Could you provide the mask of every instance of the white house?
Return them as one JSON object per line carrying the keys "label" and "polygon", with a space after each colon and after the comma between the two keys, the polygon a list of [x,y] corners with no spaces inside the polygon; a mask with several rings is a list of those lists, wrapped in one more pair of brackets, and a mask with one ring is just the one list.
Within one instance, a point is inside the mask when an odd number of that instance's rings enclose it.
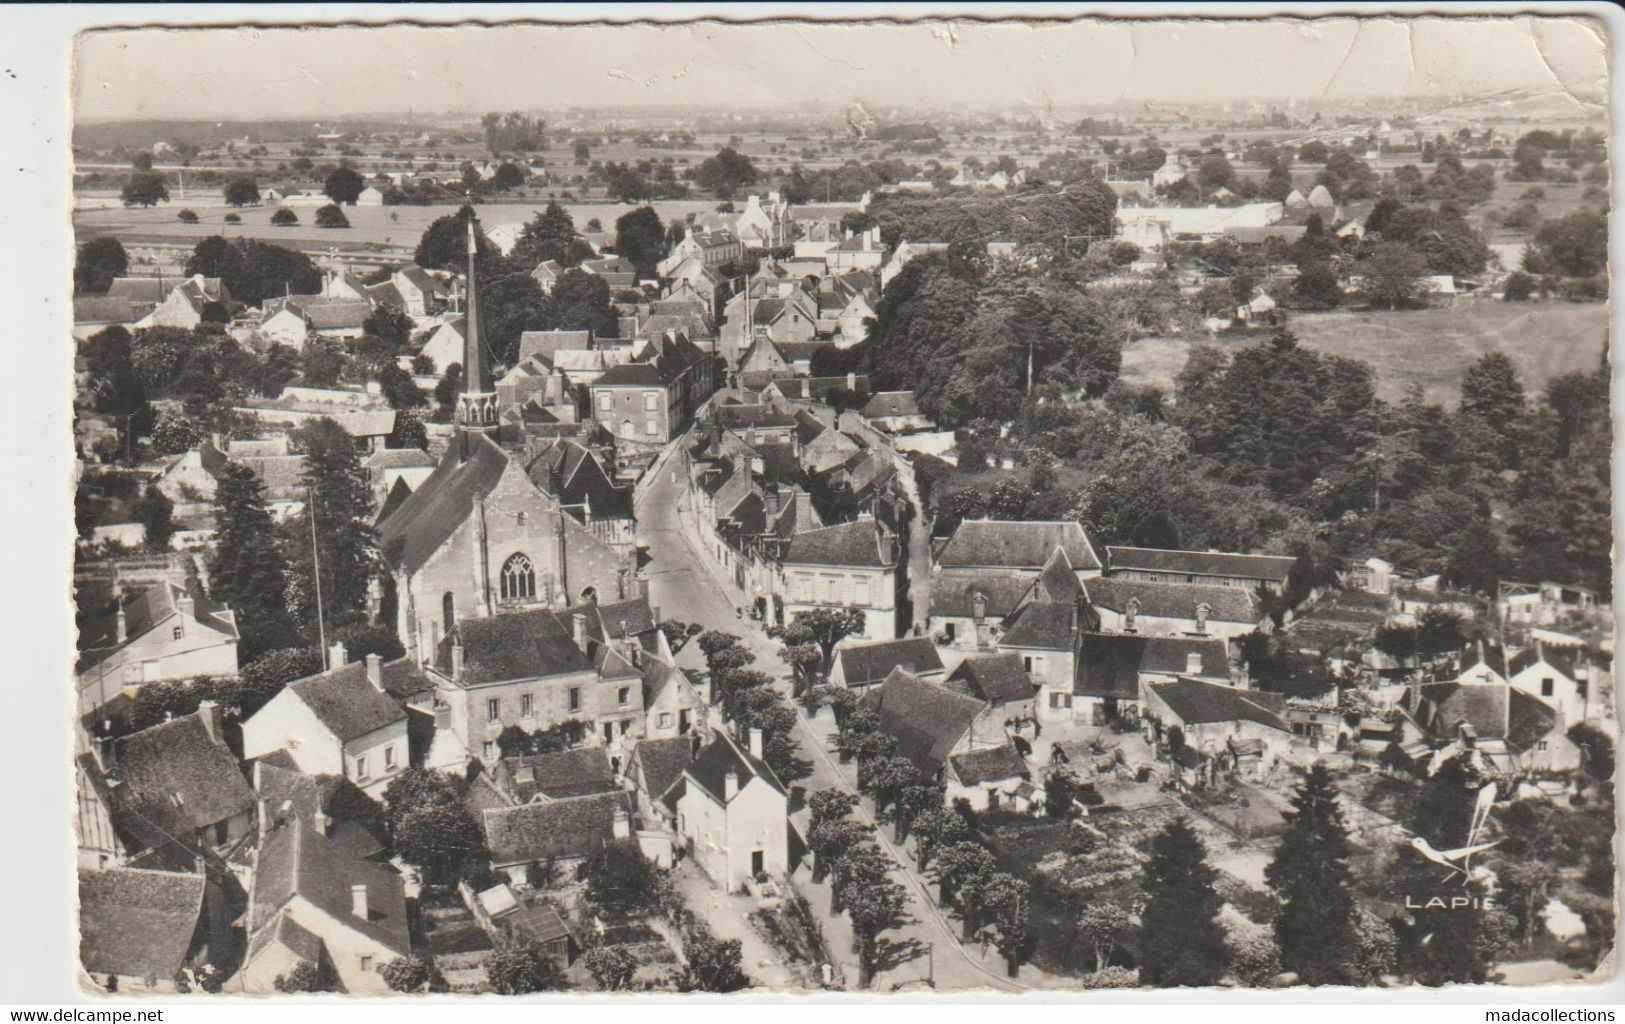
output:
{"label": "white house", "polygon": [[121,694],[132,697],[143,684],[205,676],[236,676],[238,631],[232,610],[207,598],[200,589],[188,590],[170,582],[159,582],[132,594],[116,592],[105,607],[91,610],[81,625],[76,671],[80,713],[90,713]]}
{"label": "white house", "polygon": [[368,655],[365,661],[342,665],[343,645],[336,645],[333,653],[340,667],[289,684],[243,724],[244,759],[253,759],[278,750],[286,750],[300,770],[308,774],[341,775],[378,800],[391,780],[409,764],[407,702],[420,698],[427,709],[434,685],[405,657],[384,665],[377,654]]}
{"label": "white house", "polygon": [[1507,661],[1508,681],[1515,689],[1538,698],[1561,713],[1563,721],[1570,726],[1589,718],[1588,686],[1579,678],[1586,673],[1573,651],[1562,651],[1538,642],[1534,646],[1519,652]]}
{"label": "white house", "polygon": [[747,880],[782,877],[788,874],[789,840],[787,789],[763,759],[762,731],[752,728],[746,748],[722,731],[684,768],[682,776],[668,788],[664,801],[675,810],[678,838],[704,873],[722,890],[733,893],[746,887]]}

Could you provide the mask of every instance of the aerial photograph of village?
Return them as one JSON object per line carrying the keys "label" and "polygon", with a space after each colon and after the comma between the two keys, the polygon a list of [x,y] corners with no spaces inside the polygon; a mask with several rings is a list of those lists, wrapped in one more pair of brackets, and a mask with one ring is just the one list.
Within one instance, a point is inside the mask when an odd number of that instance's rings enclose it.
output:
{"label": "aerial photograph of village", "polygon": [[77,897],[47,912],[75,918],[81,992],[184,1000],[291,994],[1068,993],[1136,989],[1595,985],[1615,977],[1616,698],[1608,286],[1609,40],[1598,20],[1544,15],[1227,21],[613,23],[106,29],[77,38],[72,138],[73,568],[72,751]]}

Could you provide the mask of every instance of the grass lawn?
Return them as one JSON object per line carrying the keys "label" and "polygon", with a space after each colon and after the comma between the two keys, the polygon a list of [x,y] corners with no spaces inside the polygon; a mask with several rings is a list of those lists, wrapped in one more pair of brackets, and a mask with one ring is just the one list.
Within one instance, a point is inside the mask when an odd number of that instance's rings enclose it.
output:
{"label": "grass lawn", "polygon": [[[1462,302],[1456,306],[1412,311],[1338,312],[1294,315],[1289,324],[1302,344],[1317,350],[1359,359],[1374,366],[1378,396],[1391,401],[1401,398],[1412,381],[1421,382],[1430,400],[1452,406],[1459,400],[1459,382],[1469,364],[1488,351],[1499,351],[1510,357],[1518,369],[1527,392],[1536,393],[1552,378],[1571,371],[1596,369],[1606,341],[1608,325],[1606,304]],[[1192,339],[1158,337],[1134,341],[1123,350],[1122,378],[1133,384],[1155,384],[1171,391],[1173,379],[1184,364]],[[1251,338],[1219,339],[1216,344],[1230,351],[1266,341],[1267,335],[1254,334]]]}

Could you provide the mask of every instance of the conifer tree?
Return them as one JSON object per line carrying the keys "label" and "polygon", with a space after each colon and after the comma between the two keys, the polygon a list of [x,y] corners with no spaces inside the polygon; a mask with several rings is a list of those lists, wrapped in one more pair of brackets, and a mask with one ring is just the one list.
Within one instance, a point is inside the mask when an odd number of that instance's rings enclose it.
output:
{"label": "conifer tree", "polygon": [[1302,983],[1314,985],[1356,982],[1353,969],[1355,905],[1347,830],[1327,766],[1317,761],[1292,800],[1294,809],[1286,813],[1287,827],[1273,862],[1266,868],[1265,878],[1283,902],[1273,926],[1282,969],[1297,972]]}
{"label": "conifer tree", "polygon": [[1207,863],[1204,845],[1188,824],[1181,820],[1172,822],[1152,839],[1149,861],[1145,864],[1144,886],[1148,899],[1141,917],[1138,959],[1142,982],[1155,987],[1206,986],[1219,982],[1231,965],[1224,932],[1217,917],[1223,902],[1214,888],[1218,873]]}
{"label": "conifer tree", "polygon": [[305,598],[314,622],[313,566],[311,556],[311,515],[315,516],[315,533],[319,563],[322,612],[327,627],[365,620],[368,587],[377,563],[376,539],[371,525],[372,497],[367,475],[361,464],[355,442],[336,421],[323,417],[297,430],[295,437],[306,458],[304,481],[308,489],[306,514],[296,538],[302,549],[301,564],[310,593]]}
{"label": "conifer tree", "polygon": [[248,467],[230,463],[218,474],[215,498],[216,546],[209,568],[212,595],[232,608],[240,632],[239,659],[245,666],[262,652],[291,644],[295,637],[285,602],[285,558],[279,546],[258,478]]}

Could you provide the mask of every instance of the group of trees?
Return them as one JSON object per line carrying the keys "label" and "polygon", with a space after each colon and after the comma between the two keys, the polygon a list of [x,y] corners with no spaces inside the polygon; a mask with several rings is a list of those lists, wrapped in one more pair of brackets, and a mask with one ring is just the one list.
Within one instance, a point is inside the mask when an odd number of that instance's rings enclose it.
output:
{"label": "group of trees", "polygon": [[538,152],[547,149],[546,120],[519,112],[490,112],[481,117],[487,149],[493,154],[509,152]]}
{"label": "group of trees", "polygon": [[783,783],[789,784],[808,775],[812,766],[801,754],[794,734],[796,711],[773,685],[768,674],[749,667],[755,662],[755,655],[733,634],[712,630],[700,634],[695,640],[705,656],[712,702],[720,707],[723,718],[743,736],[751,729],[761,729],[763,741],[763,759]]}

